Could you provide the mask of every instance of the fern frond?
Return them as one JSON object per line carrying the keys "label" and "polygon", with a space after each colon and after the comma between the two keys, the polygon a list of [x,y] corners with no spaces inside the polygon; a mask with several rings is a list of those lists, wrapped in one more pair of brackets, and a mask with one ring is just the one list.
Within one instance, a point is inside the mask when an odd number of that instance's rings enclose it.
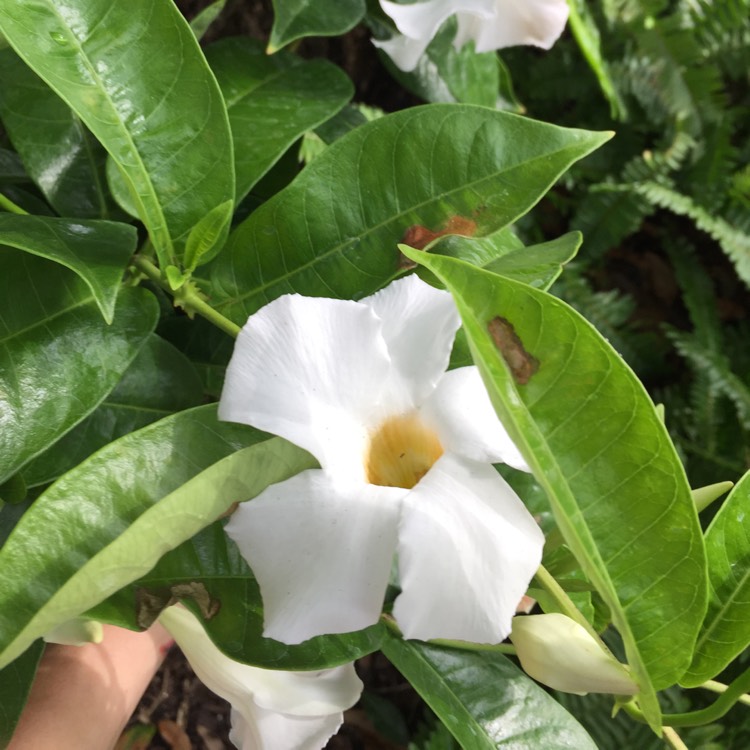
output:
{"label": "fern frond", "polygon": [[655,182],[642,182],[629,186],[632,190],[653,205],[669,210],[676,214],[689,217],[695,222],[696,226],[707,233],[717,241],[733,263],[738,275],[750,287],[750,236],[736,229],[720,217],[715,217],[711,215],[691,198]]}
{"label": "fern frond", "polygon": [[670,329],[668,335],[678,352],[691,363],[694,370],[703,374],[708,378],[711,390],[715,393],[723,395],[733,402],[742,425],[745,430],[750,430],[750,386],[746,383],[731,370],[727,357],[721,353],[703,347],[692,335]]}
{"label": "fern frond", "polygon": [[727,76],[732,79],[742,78],[750,66],[750,0],[698,0],[691,4],[691,19],[697,41],[707,58],[718,62]]}
{"label": "fern frond", "polygon": [[649,25],[635,34],[634,41],[618,69],[621,77],[621,85],[637,99],[653,123],[673,124],[677,130],[683,129],[694,136],[700,135],[708,123],[721,119],[724,103],[723,81],[718,66],[707,60],[691,29],[682,28],[678,14]]}
{"label": "fern frond", "polygon": [[713,352],[721,351],[723,347],[723,333],[717,310],[715,291],[711,279],[700,262],[696,259],[694,246],[682,237],[674,238],[665,237],[663,243],[674,270],[676,279],[682,291],[682,300],[686,307],[693,327],[693,336],[700,345]]}

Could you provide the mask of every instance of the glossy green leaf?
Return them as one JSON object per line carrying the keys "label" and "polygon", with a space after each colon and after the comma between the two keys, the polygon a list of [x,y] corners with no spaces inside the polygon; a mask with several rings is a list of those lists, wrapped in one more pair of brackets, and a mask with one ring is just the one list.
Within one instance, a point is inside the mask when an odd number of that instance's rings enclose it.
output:
{"label": "glossy green leaf", "polygon": [[365,0],[273,0],[274,13],[275,15],[267,51],[272,54],[294,40],[309,36],[334,36],[343,34],[353,28],[365,15]]}
{"label": "glossy green leaf", "polygon": [[132,0],[126,3],[113,3],[108,0],[68,0],[62,8],[56,0],[6,0],[0,20],[0,30],[25,62],[71,107],[110,154],[122,172],[163,266],[180,259],[189,231],[206,213],[235,196],[231,137],[222,95],[187,22],[170,0]]}
{"label": "glossy green leaf", "polygon": [[736,485],[712,521],[705,535],[709,575],[709,603],[707,616],[699,634],[692,664],[680,683],[690,687],[696,686],[714,677],[750,644],[750,524],[750,471]]}
{"label": "glossy green leaf", "polygon": [[47,200],[61,216],[83,218],[111,218],[111,208],[108,202],[104,172],[106,152],[67,104],[28,67],[11,48],[0,49],[0,115],[11,141],[22,158],[28,172]]}
{"label": "glossy green leaf", "polygon": [[503,655],[498,653],[461,651],[414,641],[405,641],[388,635],[382,651],[411,684],[454,736],[464,750],[596,750],[596,746],[582,726],[544,690],[538,686]]}
{"label": "glossy green leaf", "polygon": [[102,449],[63,477],[42,494],[23,516],[0,551],[0,665],[6,664],[22,653],[32,641],[59,624],[77,616],[127,584],[147,573],[163,554],[192,536],[226,511],[233,501],[253,496],[271,482],[279,481],[311,465],[310,455],[295,446],[246,427],[216,421],[214,405],[181,412],[128,435]]}
{"label": "glossy green leaf", "polygon": [[116,301],[125,268],[136,249],[137,235],[135,228],[125,224],[107,221],[89,220],[78,221],[39,216],[0,213],[0,244],[26,251],[63,265],[76,273],[87,285],[107,323],[112,323]]}
{"label": "glossy green leaf", "polygon": [[[315,637],[299,645],[291,646],[263,637],[263,610],[259,588],[250,570],[235,545],[224,533],[222,522],[217,522],[165,555],[148,574],[87,614],[126,627],[135,627],[138,621],[133,610],[133,600],[154,600],[158,607],[170,595],[172,588],[197,583],[205,588],[214,606],[219,606],[218,612],[204,623],[214,642],[232,658],[261,667],[292,670],[323,669],[350,662],[379,648],[384,634],[383,626],[378,624],[357,633]],[[194,606],[197,615],[200,608]]]}
{"label": "glossy green leaf", "polygon": [[5,148],[0,148],[0,184],[11,183],[9,184],[29,182],[30,179],[19,156],[15,152]]}
{"label": "glossy green leaf", "polygon": [[0,671],[0,747],[7,748],[29,694],[39,661],[44,651],[44,643],[40,639],[18,659]]}
{"label": "glossy green leaf", "polygon": [[28,464],[21,472],[29,487],[50,482],[75,466],[97,450],[114,440],[171,414],[201,404],[203,389],[198,374],[188,359],[170,344],[153,334],[147,341],[114,389],[94,412],[46,451]]}
{"label": "glossy green leaf", "polygon": [[537,288],[547,290],[560,275],[563,265],[569,262],[576,254],[582,242],[583,238],[580,232],[571,232],[551,241],[526,247],[521,242],[511,231],[506,229],[483,238],[475,239],[453,235],[439,241],[430,251],[435,254],[457,258],[488,270],[522,282]]}
{"label": "glossy green leaf", "polygon": [[154,296],[144,289],[125,289],[120,293],[112,325],[105,324],[92,295],[85,283],[73,273],[44,259],[16,250],[0,250],[0,483],[13,474],[56,441],[94,410],[115,385],[137,354],[156,324],[158,309]]}
{"label": "glossy green leaf", "polygon": [[362,125],[330,145],[286,188],[264,204],[233,232],[227,246],[212,268],[212,299],[221,312],[238,323],[273,298],[287,292],[355,299],[375,291],[400,272],[397,243],[416,234],[429,237],[449,233],[487,235],[508,225],[531,208],[565,169],[611,137],[607,134],[560,128],[501,112],[468,105],[439,104],[402,111]]}
{"label": "glossy green leaf", "polygon": [[304,60],[286,52],[268,56],[260,43],[248,38],[229,38],[210,45],[206,51],[207,59],[216,76],[226,101],[234,142],[237,201],[241,200],[257,182],[298,138],[335,115],[349,100],[354,88],[342,70],[326,60]]}
{"label": "glossy green leaf", "polygon": [[586,320],[559,299],[454,259],[403,249],[408,256],[435,273],[455,297],[474,358],[481,371],[497,412],[546,492],[560,530],[585,573],[611,610],[613,621],[623,638],[629,663],[642,690],[640,702],[652,726],[658,726],[659,711],[652,685],[658,690],[678,681],[689,665],[695,640],[706,609],[706,560],[701,531],[685,474],[668,434],[644,388],[617,353]]}

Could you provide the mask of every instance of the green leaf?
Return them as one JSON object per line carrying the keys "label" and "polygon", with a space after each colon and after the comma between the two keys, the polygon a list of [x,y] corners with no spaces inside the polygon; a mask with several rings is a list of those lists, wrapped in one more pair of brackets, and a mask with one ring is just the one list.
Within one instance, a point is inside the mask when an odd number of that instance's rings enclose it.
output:
{"label": "green leaf", "polygon": [[718,674],[750,644],[750,630],[747,625],[750,618],[750,471],[736,485],[712,521],[705,535],[709,576],[709,598],[708,613],[699,634],[692,663],[681,683],[689,687],[695,687]]}
{"label": "green leaf", "polygon": [[169,0],[132,0],[127,3],[113,3],[108,0],[68,0],[63,8],[54,0],[6,0],[0,20],[0,30],[25,62],[72,108],[114,159],[127,179],[139,215],[148,229],[162,266],[179,261],[190,230],[206,213],[235,196],[231,137],[222,95],[188,24]]}
{"label": "green leaf", "polygon": [[345,33],[354,27],[365,15],[365,0],[273,0],[273,4],[275,16],[268,46],[268,54],[274,53],[294,40],[309,36],[337,36]]}
{"label": "green leaf", "polygon": [[137,235],[135,228],[125,224],[107,221],[89,220],[76,221],[49,217],[0,213],[0,244],[16,248],[62,264],[77,274],[87,285],[107,323],[112,323],[116,301],[125,268],[136,249]]}
{"label": "green leaf", "polygon": [[114,389],[94,412],[45,452],[29,463],[21,472],[29,487],[50,482],[75,466],[96,451],[114,440],[171,414],[200,404],[202,399],[202,385],[194,368],[188,359],[170,344],[155,335],[151,335]]}
{"label": "green leaf", "polygon": [[0,148],[0,184],[11,184],[28,182],[30,181],[20,157],[13,151],[4,148]]}
{"label": "green leaf", "polygon": [[110,218],[110,208],[107,197],[104,169],[106,152],[68,106],[10,48],[0,49],[0,116],[14,146],[22,158],[28,172],[49,202],[61,216],[84,218]]}
{"label": "green leaf", "polygon": [[238,203],[299,137],[332,117],[348,102],[353,93],[353,86],[342,70],[326,60],[304,60],[286,52],[268,57],[260,43],[248,38],[229,38],[211,45],[206,50],[207,58],[226,100],[234,142],[236,178],[236,198]]}
{"label": "green leaf", "polygon": [[233,212],[234,201],[230,199],[211,210],[191,229],[186,245],[184,257],[184,265],[190,274],[201,262],[204,257],[212,253],[223,240]]}
{"label": "green leaf", "polygon": [[39,661],[44,651],[44,644],[40,639],[18,659],[0,671],[0,747],[4,748],[8,746],[29,694]]}
{"label": "green leaf", "polygon": [[560,300],[523,284],[480,270],[460,261],[402,248],[406,255],[435,273],[455,297],[472,352],[499,416],[545,490],[561,532],[588,577],[611,610],[613,621],[624,641],[627,658],[642,691],[639,700],[651,726],[659,726],[659,710],[652,684],[659,690],[678,681],[688,667],[706,606],[706,563],[701,531],[685,474],[668,434],[644,388],[622,359],[586,320]]}
{"label": "green leaf", "polygon": [[105,324],[89,289],[78,276],[41,258],[8,248],[0,253],[0,418],[0,484],[46,449],[94,410],[116,384],[154,328],[159,309],[152,294],[145,289],[122,289],[112,325]]}
{"label": "green leaf", "polygon": [[576,254],[582,242],[583,238],[580,232],[571,232],[551,241],[526,247],[519,240],[508,228],[483,238],[475,239],[456,235],[447,237],[430,249],[432,253],[460,259],[485,269],[522,282],[539,289],[547,290],[561,274],[563,265],[569,262]]}
{"label": "green leaf", "polygon": [[205,34],[210,26],[219,16],[223,10],[226,4],[226,0],[215,0],[211,4],[202,9],[190,22],[190,26],[197,39],[201,39]]}
{"label": "green leaf", "polygon": [[460,651],[414,641],[405,641],[389,635],[383,646],[383,652],[411,684],[451,732],[464,750],[569,750],[596,750],[596,746],[581,725],[546,692],[525,675],[506,657],[500,653]]}
{"label": "green leaf", "polygon": [[611,135],[559,128],[506,113],[468,105],[437,104],[405,110],[360,126],[333,143],[286,188],[264,204],[234,231],[225,249],[212,268],[212,300],[225,316],[239,323],[269,301],[287,292],[355,299],[372,292],[400,273],[397,243],[417,233],[434,237],[454,233],[484,236],[507,226],[529,210],[566,168],[608,139]]}
{"label": "green leaf", "polygon": [[[350,662],[380,648],[385,629],[380,623],[356,633],[316,637],[294,647],[262,636],[263,626],[263,609],[259,588],[249,568],[235,545],[224,532],[222,522],[217,522],[165,555],[149,573],[90,612],[86,615],[127,627],[133,627],[138,623],[132,601],[154,601],[157,609],[167,601],[172,591],[198,583],[208,593],[211,602],[220,603],[219,611],[203,623],[215,643],[232,658],[264,668],[295,670],[323,669]],[[297,464],[298,469],[316,465],[307,457],[308,464]],[[246,496],[238,492],[237,498]]]}
{"label": "green leaf", "polygon": [[0,551],[0,666],[9,663],[36,639],[59,624],[81,614],[122,587],[148,572],[163,554],[194,535],[228,509],[238,498],[253,497],[269,483],[280,481],[312,464],[308,453],[284,441],[238,425],[217,422],[214,404],[173,415],[110,444],[60,479],[40,496],[23,516]]}
{"label": "green leaf", "polygon": [[583,0],[572,0],[568,3],[569,11],[569,22],[572,33],[583,55],[597,79],[602,92],[609,102],[611,118],[622,120],[626,119],[627,111],[624,103],[614,83],[606,60],[602,54],[599,31],[592,15]]}

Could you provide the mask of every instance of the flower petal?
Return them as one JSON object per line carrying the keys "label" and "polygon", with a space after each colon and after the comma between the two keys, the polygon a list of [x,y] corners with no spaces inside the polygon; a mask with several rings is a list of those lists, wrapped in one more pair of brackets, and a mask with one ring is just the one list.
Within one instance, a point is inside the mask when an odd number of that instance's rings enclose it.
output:
{"label": "flower petal", "polygon": [[239,750],[316,750],[324,748],[329,740],[338,730],[343,722],[343,712],[317,717],[302,717],[285,715],[254,706],[252,712],[252,722],[247,720],[240,712],[233,709],[230,716],[231,728],[229,739]]}
{"label": "flower petal", "polygon": [[528,466],[495,413],[477,367],[469,366],[446,372],[435,390],[419,410],[425,422],[435,429],[445,450],[481,462],[503,462],[519,470],[530,471]]}
{"label": "flower petal", "polygon": [[232,741],[242,750],[292,750],[304,748],[321,748],[342,722],[342,711],[350,707],[358,700],[363,685],[350,665],[315,673],[300,673],[260,669],[230,659],[213,644],[198,619],[188,610],[178,605],[167,608],[160,616],[160,621],[173,636],[198,676],[206,686],[232,704]]}
{"label": "flower petal", "polygon": [[405,5],[385,0],[379,0],[383,10],[394,22],[401,35],[384,41],[372,40],[376,47],[382,48],[402,71],[409,72],[415,68],[418,61],[444,21],[456,12],[463,9],[478,13],[491,14],[494,0],[433,0]]}
{"label": "flower petal", "polygon": [[363,458],[368,429],[383,417],[377,410],[381,400],[379,396],[390,369],[389,357],[381,333],[381,323],[368,306],[354,302],[286,295],[272,302],[250,317],[239,335],[227,372],[219,409],[220,419],[246,423],[283,437],[311,452],[323,466],[341,477],[364,480]]}
{"label": "flower petal", "polygon": [[442,456],[403,502],[398,551],[402,592],[395,602],[394,615],[405,637],[426,640],[434,638],[456,639],[482,643],[498,643],[509,634],[515,609],[540,563],[544,536],[523,503],[490,465],[478,463],[447,453]]}
{"label": "flower petal", "polygon": [[[447,368],[455,335],[461,323],[455,304],[449,293],[435,288],[413,275],[394,282],[375,294],[362,300],[382,322],[382,332],[394,369],[400,377],[386,388],[388,402],[396,411],[405,410],[421,403],[432,391]],[[402,404],[405,394],[398,392],[408,387],[411,400]]]}
{"label": "flower petal", "polygon": [[265,618],[264,635],[289,644],[296,644],[317,635],[360,630],[378,621],[395,548],[400,501],[408,490],[364,484],[334,485],[322,470],[310,470],[270,487],[253,500],[239,506],[226,527],[226,532],[236,542],[258,581],[263,599]]}
{"label": "flower petal", "polygon": [[457,13],[458,31],[453,44],[458,48],[470,40],[474,40],[476,52],[484,52],[519,45],[533,45],[549,50],[563,31],[568,18],[569,9],[566,0],[494,0],[494,17],[490,20],[480,17],[467,8]]}

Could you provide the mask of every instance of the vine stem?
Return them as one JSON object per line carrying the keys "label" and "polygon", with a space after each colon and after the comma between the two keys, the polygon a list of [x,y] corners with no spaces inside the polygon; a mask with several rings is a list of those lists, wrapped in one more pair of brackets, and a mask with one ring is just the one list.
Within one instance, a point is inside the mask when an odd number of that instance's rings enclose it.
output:
{"label": "vine stem", "polygon": [[236,339],[241,328],[216,310],[207,303],[189,281],[177,290],[173,290],[162,274],[161,270],[148,259],[142,255],[135,255],[132,261],[134,266],[148,278],[164,289],[174,297],[174,304],[184,309],[189,315],[197,314],[210,322],[221,330]]}
{"label": "vine stem", "polygon": [[536,582],[552,596],[564,614],[582,626],[594,639],[599,644],[606,654],[611,655],[610,650],[596,631],[575,605],[563,588],[544,566],[540,565],[535,575]]}
{"label": "vine stem", "polygon": [[27,215],[29,213],[8,198],[8,197],[1,193],[0,194],[0,208],[1,208],[11,213],[22,215]]}
{"label": "vine stem", "polygon": [[668,746],[674,750],[689,750],[677,732],[671,726],[663,726],[663,737]]}
{"label": "vine stem", "polygon": [[[750,688],[750,667],[727,686],[721,686],[726,689],[711,705],[705,708],[690,712],[673,714],[667,714],[663,716],[664,724],[671,727],[698,726],[713,723],[721,718],[739,701],[743,699]],[[630,702],[622,707],[631,716],[642,723],[647,723],[641,711]],[[718,684],[711,681],[700,686],[709,689],[715,689]]]}

